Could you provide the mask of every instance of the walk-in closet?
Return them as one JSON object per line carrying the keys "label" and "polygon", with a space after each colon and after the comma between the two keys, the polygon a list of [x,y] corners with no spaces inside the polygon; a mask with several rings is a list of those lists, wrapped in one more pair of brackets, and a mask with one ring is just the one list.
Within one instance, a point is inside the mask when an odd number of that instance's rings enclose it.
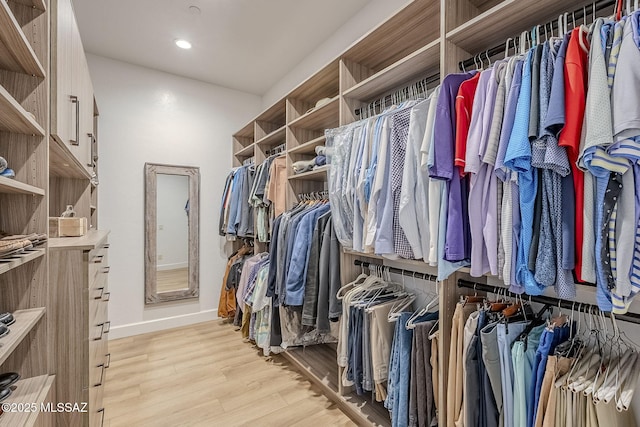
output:
{"label": "walk-in closet", "polygon": [[428,427],[634,427],[640,422],[640,207],[640,6],[638,0],[269,0],[5,0],[0,2],[0,362],[0,427],[351,426]]}

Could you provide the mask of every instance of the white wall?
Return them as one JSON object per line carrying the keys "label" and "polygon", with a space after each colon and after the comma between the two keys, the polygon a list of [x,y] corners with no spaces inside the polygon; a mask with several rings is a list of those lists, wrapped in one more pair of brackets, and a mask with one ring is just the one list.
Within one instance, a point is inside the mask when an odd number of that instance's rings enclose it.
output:
{"label": "white wall", "polygon": [[[260,111],[260,97],[88,54],[88,60],[100,113],[99,129],[100,149],[99,226],[103,229],[110,229],[110,319],[113,325],[111,339],[215,318],[226,258],[217,232],[219,203],[225,178],[230,169],[232,152],[231,135]],[[199,166],[201,175],[200,232],[200,299],[193,301],[144,306],[144,210],[143,171],[145,162]]]}
{"label": "white wall", "polygon": [[357,40],[391,16],[409,2],[408,0],[372,0],[330,37],[313,51],[268,91],[263,95],[262,104],[263,109],[268,108],[292,89],[312,75],[335,58]]}
{"label": "white wall", "polygon": [[183,268],[188,267],[188,218],[185,206],[189,197],[189,177],[182,175],[157,174],[157,270],[165,270]]}

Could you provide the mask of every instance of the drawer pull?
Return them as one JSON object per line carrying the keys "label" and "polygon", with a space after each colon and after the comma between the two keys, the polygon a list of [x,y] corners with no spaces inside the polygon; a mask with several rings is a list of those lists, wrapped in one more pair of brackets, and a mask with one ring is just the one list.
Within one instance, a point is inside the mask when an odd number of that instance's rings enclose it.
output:
{"label": "drawer pull", "polygon": [[[96,326],[101,328],[100,336],[97,338],[92,339],[95,341],[100,341],[103,337],[104,335],[109,333],[110,331],[110,321],[108,321],[97,325]],[[106,326],[106,331],[105,329]]]}
{"label": "drawer pull", "polygon": [[102,301],[107,302],[110,300],[110,292],[106,292],[108,293],[104,293],[103,296]]}
{"label": "drawer pull", "polygon": [[110,244],[108,243],[105,244],[101,247],[104,249],[108,249],[110,248]]}
{"label": "drawer pull", "polygon": [[109,368],[110,366],[110,364],[111,354],[109,353],[106,354],[107,360],[107,361],[105,365],[105,368]]}
{"label": "drawer pull", "polygon": [[106,321],[108,322],[105,322],[103,327],[106,326],[107,326],[107,328],[105,331],[103,328],[103,334],[108,334],[110,331],[110,326],[111,322],[110,321]]}
{"label": "drawer pull", "polygon": [[99,300],[103,298],[104,292],[105,287],[95,288],[100,291],[100,295],[96,297],[94,297],[94,300]]}
{"label": "drawer pull", "polygon": [[102,427],[104,424],[105,411],[104,408],[102,408],[98,410],[97,413],[101,413],[101,421],[100,426]]}
{"label": "drawer pull", "polygon": [[99,383],[94,385],[94,387],[98,387],[102,386],[103,380],[104,378],[105,364],[101,364],[96,366],[101,368],[101,375]]}
{"label": "drawer pull", "polygon": [[70,96],[70,100],[75,106],[76,123],[75,130],[75,139],[71,139],[70,142],[71,145],[79,145],[80,143],[80,122],[79,124],[80,116],[80,102],[78,97],[73,95]]}
{"label": "drawer pull", "polygon": [[98,255],[93,258],[92,263],[102,263],[104,256],[105,255]]}
{"label": "drawer pull", "polygon": [[106,266],[108,267],[104,267],[101,271],[102,273],[107,274],[110,272],[110,266]]}

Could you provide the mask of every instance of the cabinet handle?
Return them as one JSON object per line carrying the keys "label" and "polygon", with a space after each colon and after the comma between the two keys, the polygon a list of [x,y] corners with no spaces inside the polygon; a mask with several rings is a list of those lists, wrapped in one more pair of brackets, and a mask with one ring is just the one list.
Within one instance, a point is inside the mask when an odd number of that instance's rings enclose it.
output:
{"label": "cabinet handle", "polygon": [[90,156],[89,163],[87,163],[87,166],[91,167],[95,167],[95,160],[98,160],[94,157],[96,157],[94,153],[94,140],[93,135],[92,133],[88,133],[87,135],[89,139],[90,151]]}
{"label": "cabinet handle", "polygon": [[105,364],[105,368],[109,368],[110,366],[110,364],[111,354],[109,353],[106,354],[107,359],[107,363]]}
{"label": "cabinet handle", "polygon": [[108,249],[110,248],[110,244],[108,243],[106,244],[105,244],[101,247],[104,249]]}
{"label": "cabinet handle", "polygon": [[[92,340],[96,341],[101,341],[104,335],[109,333],[110,331],[110,321],[106,321],[108,322],[101,323],[95,326],[100,327],[101,327],[101,332],[99,337]],[[106,326],[106,331],[105,329]]]}
{"label": "cabinet handle", "polygon": [[96,412],[101,413],[101,422],[100,426],[103,427],[104,423],[105,411],[103,407]]}
{"label": "cabinet handle", "polygon": [[[110,300],[110,292],[106,292],[108,293],[104,293],[102,300],[102,301],[107,302]],[[107,298],[104,298],[105,297]]]}
{"label": "cabinet handle", "polygon": [[104,292],[104,287],[101,287],[96,289],[100,291],[100,295],[96,297],[94,297],[94,300],[99,300],[103,298]]}
{"label": "cabinet handle", "polygon": [[107,274],[108,274],[110,270],[110,266],[108,266],[102,269],[102,273]]}
{"label": "cabinet handle", "polygon": [[70,98],[71,102],[75,104],[76,114],[76,120],[75,139],[71,139],[70,142],[73,145],[79,145],[80,131],[80,122],[79,124],[80,116],[80,102],[78,97],[71,94]]}
{"label": "cabinet handle", "polygon": [[[110,323],[112,322],[108,321],[104,323],[103,330],[103,334],[108,334],[110,331]],[[104,331],[104,326],[107,326],[107,329],[105,330]]]}
{"label": "cabinet handle", "polygon": [[105,364],[101,364],[96,366],[101,368],[101,377],[99,383],[94,385],[94,387],[98,387],[102,386],[104,377],[105,368]]}
{"label": "cabinet handle", "polygon": [[104,256],[105,255],[97,255],[92,259],[92,263],[102,263]]}

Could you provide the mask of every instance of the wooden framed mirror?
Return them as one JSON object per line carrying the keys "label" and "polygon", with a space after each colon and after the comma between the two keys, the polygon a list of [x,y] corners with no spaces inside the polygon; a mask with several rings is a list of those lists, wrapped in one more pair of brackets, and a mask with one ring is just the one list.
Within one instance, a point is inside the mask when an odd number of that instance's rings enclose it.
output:
{"label": "wooden framed mirror", "polygon": [[199,298],[199,217],[200,175],[198,167],[179,166],[149,163],[145,164],[145,304],[151,304],[195,298]]}

